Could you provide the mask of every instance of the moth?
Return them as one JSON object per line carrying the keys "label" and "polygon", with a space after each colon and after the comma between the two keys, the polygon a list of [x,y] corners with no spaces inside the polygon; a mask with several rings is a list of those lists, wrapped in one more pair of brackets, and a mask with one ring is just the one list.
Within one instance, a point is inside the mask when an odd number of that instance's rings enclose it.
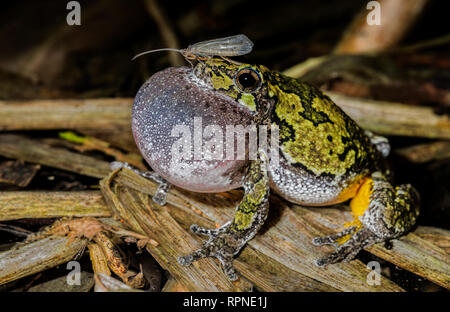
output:
{"label": "moth", "polygon": [[253,48],[253,43],[248,37],[243,34],[221,38],[204,41],[190,45],[184,49],[167,48],[157,49],[142,52],[133,57],[133,60],[146,54],[162,51],[172,51],[180,53],[188,60],[200,59],[198,60],[206,59],[213,56],[217,56],[225,58],[227,57],[240,56],[245,55],[251,52]]}

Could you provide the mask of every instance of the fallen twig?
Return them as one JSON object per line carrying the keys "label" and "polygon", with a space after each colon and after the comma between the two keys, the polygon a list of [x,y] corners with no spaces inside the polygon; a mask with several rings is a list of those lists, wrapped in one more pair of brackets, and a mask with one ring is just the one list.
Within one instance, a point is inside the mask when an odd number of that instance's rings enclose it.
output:
{"label": "fallen twig", "polygon": [[422,144],[396,149],[395,153],[407,159],[412,162],[417,163],[424,163],[433,160],[439,160],[443,159],[450,158],[450,141],[439,141],[430,143]]}
{"label": "fallen twig", "polygon": [[36,163],[73,172],[80,174],[98,178],[102,178],[108,174],[110,170],[108,162],[60,148],[55,148],[41,142],[29,139],[20,135],[6,134],[0,134],[0,155],[9,158],[17,159],[33,163]]}
{"label": "fallen twig", "polygon": [[446,115],[437,115],[431,107],[413,106],[398,103],[377,101],[368,99],[355,98],[332,92],[326,92],[336,104],[340,107],[363,128],[382,134],[389,135],[410,136],[432,138],[450,139],[450,118]]}
{"label": "fallen twig", "polygon": [[95,292],[140,292],[143,290],[135,289],[133,288],[112,277],[102,273],[99,273],[94,275],[95,285]]}
{"label": "fallen twig", "polygon": [[[135,167],[142,170],[146,170],[146,166],[144,165],[142,155],[135,153],[124,153],[115,148],[112,148],[108,142],[93,137],[87,136],[85,137],[79,136],[72,132],[68,131],[64,132],[60,132],[59,135],[61,138],[67,140],[69,144],[73,144],[69,147],[81,152],[92,151],[100,151],[107,155],[112,156],[117,161],[126,162]],[[54,139],[54,141],[59,142],[59,141]]]}
{"label": "fallen twig", "polygon": [[179,282],[174,278],[172,277],[170,277],[165,284],[162,290],[160,291],[165,292],[187,292],[188,290]]}
{"label": "fallen twig", "polygon": [[[0,114],[9,118],[0,118],[0,130],[74,129],[79,131],[88,129],[95,134],[102,135],[108,134],[108,138],[102,138],[117,147],[120,141],[130,149],[137,151],[131,132],[131,111],[132,99],[99,99],[88,101],[61,100],[10,102],[0,102]],[[363,128],[388,135],[399,135],[446,139],[450,138],[450,121],[448,116],[435,114],[432,108],[349,97],[331,92],[326,92],[348,115],[359,123]],[[92,110],[87,109],[92,103]],[[107,128],[102,127],[107,124]]]}
{"label": "fallen twig", "polygon": [[112,213],[105,204],[100,192],[96,191],[60,192],[36,191],[22,191],[20,192],[0,192],[0,221],[23,219],[24,218],[45,218],[68,217],[110,217]]}
{"label": "fallen twig", "polygon": [[0,101],[0,130],[52,130],[69,129],[78,131],[81,133],[99,138],[109,142],[113,145],[123,148],[129,151],[137,151],[131,132],[130,122],[131,118],[131,105],[134,99],[128,98],[111,98],[105,99],[100,98],[96,99],[85,99],[81,100],[75,99],[41,100],[19,101]]}
{"label": "fallen twig", "polygon": [[100,274],[101,273],[110,276],[111,272],[108,266],[108,263],[106,258],[103,252],[101,247],[97,244],[93,242],[88,244],[90,258],[92,265],[93,272],[96,274]]}
{"label": "fallen twig", "polygon": [[6,184],[13,185],[21,187],[26,187],[31,181],[41,166],[37,165],[25,164],[21,161],[6,161],[1,163],[0,164],[0,183],[4,183]]}
{"label": "fallen twig", "polygon": [[85,248],[87,241],[84,239],[75,239],[70,242],[68,237],[49,237],[26,244],[19,244],[16,248],[0,253],[0,285],[13,281],[32,274],[37,273],[67,262],[74,258],[79,252]]}

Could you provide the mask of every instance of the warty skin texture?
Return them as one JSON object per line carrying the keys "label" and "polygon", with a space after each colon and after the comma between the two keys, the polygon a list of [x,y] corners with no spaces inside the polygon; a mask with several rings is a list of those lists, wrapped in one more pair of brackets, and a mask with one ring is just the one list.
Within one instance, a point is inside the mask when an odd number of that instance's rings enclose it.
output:
{"label": "warty skin texture", "polygon": [[[133,132],[136,142],[144,157],[153,169],[169,182],[186,189],[201,192],[215,192],[228,190],[243,186],[245,193],[233,219],[218,229],[204,229],[194,225],[191,230],[210,237],[202,248],[178,259],[181,264],[188,265],[199,258],[211,256],[219,259],[230,279],[238,278],[232,264],[233,258],[240,250],[257,232],[266,218],[268,209],[268,197],[271,189],[287,200],[295,203],[312,206],[323,206],[342,202],[353,198],[351,205],[355,219],[351,226],[338,234],[313,240],[315,245],[332,244],[337,247],[336,251],[316,263],[321,265],[350,260],[364,247],[402,235],[414,225],[419,209],[417,192],[409,185],[393,187],[384,168],[384,160],[389,148],[387,140],[364,131],[325,95],[315,87],[272,71],[262,65],[240,64],[217,57],[194,61],[192,67],[170,68],[155,74],[146,82],[137,94],[133,108],[132,121]],[[180,160],[174,168],[172,146],[181,136],[170,136],[173,126],[184,124],[194,133],[194,117],[201,117],[204,127],[211,124],[217,124],[225,134],[227,125],[258,125],[277,126],[279,130],[279,161],[274,162],[270,154],[260,151],[257,159],[235,160]]]}

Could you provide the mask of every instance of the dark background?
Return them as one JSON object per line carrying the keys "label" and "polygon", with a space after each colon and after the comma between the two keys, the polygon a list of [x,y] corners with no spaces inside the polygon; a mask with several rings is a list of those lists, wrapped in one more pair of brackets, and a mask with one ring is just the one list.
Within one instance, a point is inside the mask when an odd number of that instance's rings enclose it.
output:
{"label": "dark background", "polygon": [[[144,50],[166,47],[157,25],[147,11],[144,1],[103,0],[81,1],[81,26],[68,26],[66,22],[66,1],[60,0],[14,1],[3,3],[0,13],[0,72],[2,76],[9,74],[20,81],[10,91],[0,87],[0,98],[30,98],[68,95],[76,97],[119,96],[134,96],[140,85],[153,73],[170,65],[168,53],[154,54],[132,62],[131,57]],[[263,64],[275,70],[284,70],[310,57],[330,53],[357,12],[363,9],[368,1],[352,0],[257,1],[243,0],[228,0],[206,1],[191,0],[187,1],[158,1],[168,22],[172,27],[182,48],[200,41],[242,33],[246,34],[255,44],[254,52],[243,58],[250,62]],[[450,11],[448,1],[435,0],[430,2],[417,22],[399,45],[404,45],[445,35],[449,32],[448,15]],[[440,51],[448,54],[448,48]],[[44,87],[47,92],[35,87]]]}

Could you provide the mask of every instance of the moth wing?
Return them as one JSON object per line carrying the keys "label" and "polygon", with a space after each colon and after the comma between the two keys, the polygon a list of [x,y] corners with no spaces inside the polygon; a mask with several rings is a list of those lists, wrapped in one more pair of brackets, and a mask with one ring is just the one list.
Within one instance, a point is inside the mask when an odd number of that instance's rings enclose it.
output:
{"label": "moth wing", "polygon": [[189,46],[187,50],[195,54],[205,55],[230,56],[238,56],[247,54],[251,52],[253,47],[252,41],[246,36],[242,34],[238,35],[210,40],[197,43]]}

